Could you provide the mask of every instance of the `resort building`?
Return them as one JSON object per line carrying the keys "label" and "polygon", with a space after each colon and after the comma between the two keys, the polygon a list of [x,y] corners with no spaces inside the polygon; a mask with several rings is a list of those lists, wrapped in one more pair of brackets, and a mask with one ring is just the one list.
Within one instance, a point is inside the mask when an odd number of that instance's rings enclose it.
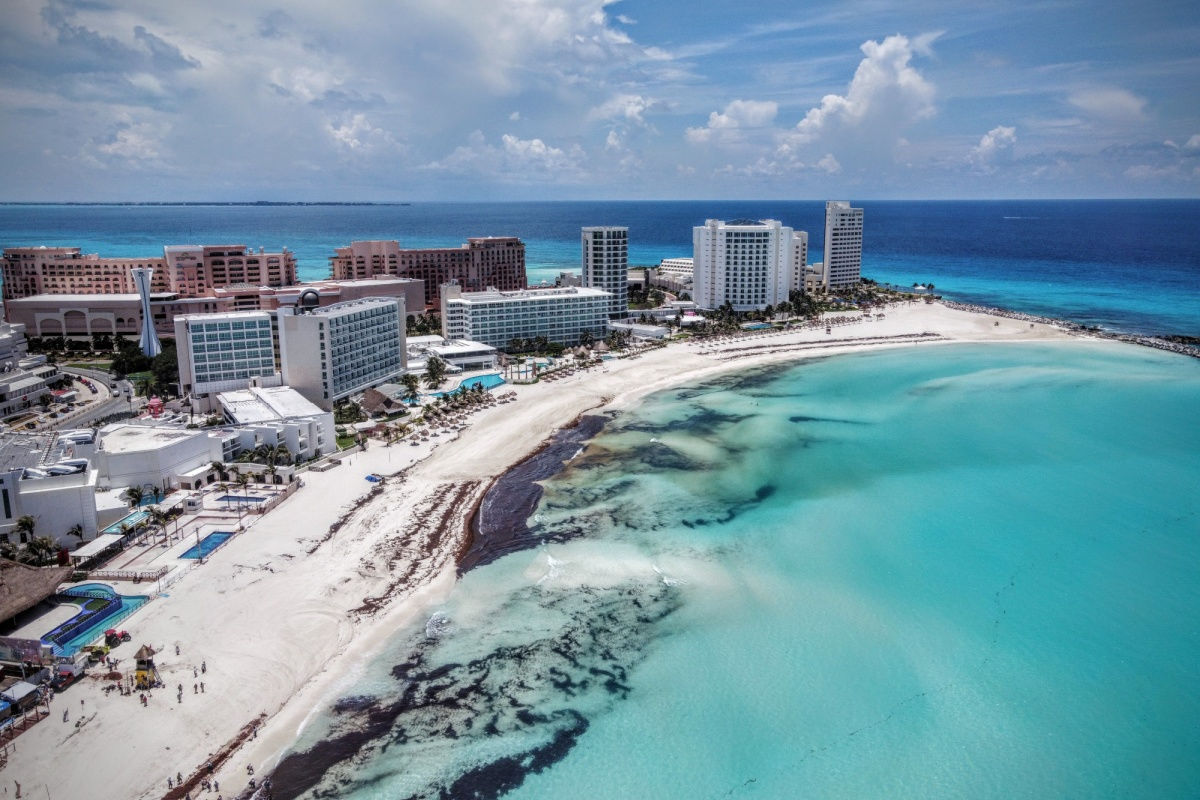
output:
{"label": "resort building", "polygon": [[330,410],[335,402],[402,375],[406,367],[404,307],[396,298],[367,298],[316,309],[305,313],[282,308],[278,318],[279,344],[283,383],[295,389],[320,408]]}
{"label": "resort building", "polygon": [[549,288],[507,292],[494,289],[481,292],[464,292],[460,286],[449,284],[441,287],[441,316],[443,336],[451,340],[471,340],[501,349],[507,348],[514,339],[533,339],[543,336],[547,341],[569,346],[577,344],[585,331],[598,341],[605,336],[613,302],[611,293],[599,289],[584,287]]}
{"label": "resort building", "polygon": [[693,288],[694,258],[667,258],[661,260],[659,265],[651,271],[650,280],[651,285],[676,293],[685,292],[691,292]]}
{"label": "resort building", "polygon": [[833,289],[857,285],[861,279],[863,223],[863,208],[852,208],[847,201],[828,201],[826,207],[824,249],[824,268],[828,276],[827,288]]}
{"label": "resort building", "polygon": [[177,484],[179,477],[211,462],[225,460],[226,454],[219,438],[206,431],[191,429],[123,423],[102,427],[97,435],[95,451],[90,458],[93,467],[98,471],[100,488],[118,490],[133,486],[164,491]]}
{"label": "resort building", "polygon": [[525,245],[518,237],[473,237],[457,248],[402,249],[396,240],[353,241],[348,247],[336,248],[335,255],[330,258],[331,275],[335,280],[360,279],[389,275],[424,281],[424,300],[422,306],[408,305],[411,311],[440,307],[439,287],[445,283],[455,282],[470,292],[495,287],[505,290],[523,289],[526,284]]}
{"label": "resort building", "polygon": [[[283,287],[255,286],[248,285],[213,288],[204,296],[188,297],[172,292],[151,292],[150,303],[155,330],[161,336],[174,336],[174,318],[183,315],[262,310],[270,311],[294,305],[301,291],[312,289],[317,292],[321,306],[368,297],[392,297],[404,299],[406,308],[423,308],[424,288],[420,280],[384,276],[379,278],[362,280],[328,280]],[[42,294],[6,302],[10,321],[24,324],[35,336],[88,336],[99,333],[136,335],[140,333],[142,312],[137,294],[106,294],[60,295]]]}
{"label": "resort building", "polygon": [[9,433],[0,444],[0,541],[15,542],[23,541],[17,532],[17,521],[24,516],[32,516],[35,523],[33,536],[48,536],[60,543],[75,544],[79,539],[67,536],[75,525],[80,525],[83,540],[93,539],[97,535],[96,508],[97,473],[83,457],[58,460],[48,465],[44,463],[54,444],[54,436]]}
{"label": "resort building", "polygon": [[605,291],[611,295],[609,319],[624,319],[628,313],[628,228],[612,226],[582,227],[582,286]]}
{"label": "resort building", "polygon": [[179,316],[174,323],[181,393],[185,395],[204,396],[211,393],[247,388],[253,380],[268,385],[278,385],[281,381],[277,361],[273,330],[273,315],[264,310]]}
{"label": "resort building", "polygon": [[4,249],[1,267],[6,308],[10,300],[43,295],[136,295],[133,271],[137,268],[152,268],[151,292],[172,293],[184,297],[201,297],[212,289],[236,285],[284,286],[296,283],[296,263],[294,255],[285,249],[268,254],[261,248],[256,252],[241,244],[235,245],[166,245],[162,257],[138,258],[102,258],[97,254],[84,254],[78,247],[37,247]]}
{"label": "resort building", "polygon": [[477,341],[459,340],[449,340],[437,335],[407,337],[408,363],[410,371],[415,369],[418,364],[422,364],[432,355],[436,355],[454,369],[465,371],[490,370],[498,367],[498,348]]}
{"label": "resort building", "polygon": [[808,259],[808,232],[800,230],[795,230],[792,235],[791,241],[792,253],[792,281],[789,289],[800,291],[806,291],[806,279]]}
{"label": "resort building", "polygon": [[803,273],[804,279],[804,291],[808,293],[827,292],[829,288],[829,274],[824,262],[816,262],[816,263],[806,266]]}
{"label": "resort building", "polygon": [[0,417],[7,417],[30,407],[51,393],[49,385],[57,381],[60,376],[57,367],[51,364],[44,364],[27,369],[19,368],[0,373]]}
{"label": "resort building", "polygon": [[252,450],[260,446],[285,447],[292,458],[305,460],[333,451],[336,447],[336,436],[333,414],[318,407],[292,388],[280,386],[276,387],[254,387],[244,390],[220,393],[216,396],[225,421],[235,426],[239,450]]}
{"label": "resort building", "polygon": [[716,309],[728,303],[736,311],[761,310],[786,300],[793,283],[793,230],[776,220],[735,220],[731,222],[709,219],[704,225],[693,228],[694,262],[693,299],[702,309]]}
{"label": "resort building", "polygon": [[28,357],[28,345],[25,333],[25,326],[21,324],[16,324],[0,321],[0,370],[10,370],[19,366],[21,361]]}

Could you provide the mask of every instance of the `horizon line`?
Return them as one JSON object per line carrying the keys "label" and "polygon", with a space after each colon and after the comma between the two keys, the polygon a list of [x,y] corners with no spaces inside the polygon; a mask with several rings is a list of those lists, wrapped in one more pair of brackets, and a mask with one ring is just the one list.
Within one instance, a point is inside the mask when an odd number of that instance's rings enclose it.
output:
{"label": "horizon line", "polygon": [[[775,203],[826,202],[826,199],[810,198],[743,198],[737,199],[721,198],[657,199],[633,198],[601,199],[513,200],[494,199],[490,200],[388,200],[366,201],[310,200],[120,200],[98,201],[46,200],[0,200],[0,206],[262,206],[356,206],[360,207],[387,206],[520,203],[525,204],[614,203]],[[853,202],[874,203],[977,203],[1000,202],[1137,202],[1192,201],[1200,200],[1199,196],[1121,197],[1062,197],[931,198],[874,198],[858,199]]]}

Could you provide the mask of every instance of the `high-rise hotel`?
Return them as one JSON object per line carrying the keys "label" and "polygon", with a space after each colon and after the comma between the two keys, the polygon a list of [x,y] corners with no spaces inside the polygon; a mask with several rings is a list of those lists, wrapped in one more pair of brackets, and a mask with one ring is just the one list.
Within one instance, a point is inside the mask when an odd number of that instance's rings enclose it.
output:
{"label": "high-rise hotel", "polygon": [[608,292],[612,296],[609,311],[609,319],[623,319],[628,316],[628,228],[613,226],[582,227],[582,248],[583,252],[582,269],[583,286]]}
{"label": "high-rise hotel", "polygon": [[828,277],[828,288],[838,288],[857,285],[861,278],[863,219],[863,208],[852,208],[847,201],[829,201],[826,205],[824,249],[824,272]]}
{"label": "high-rise hotel", "polygon": [[796,250],[793,238],[793,229],[776,220],[736,220],[729,222],[709,218],[704,225],[693,228],[693,300],[703,309],[716,309],[728,303],[737,311],[761,310],[787,300],[793,284],[793,260]]}

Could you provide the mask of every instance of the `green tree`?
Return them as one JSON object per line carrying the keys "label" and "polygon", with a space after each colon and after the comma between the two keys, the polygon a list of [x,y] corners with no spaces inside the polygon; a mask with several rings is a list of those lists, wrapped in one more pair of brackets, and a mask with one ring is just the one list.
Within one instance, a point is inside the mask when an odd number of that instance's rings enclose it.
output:
{"label": "green tree", "polygon": [[25,561],[36,566],[44,566],[55,563],[57,548],[51,537],[42,536],[33,538],[26,544],[25,551],[26,557]]}
{"label": "green tree", "polygon": [[175,343],[164,344],[162,351],[152,360],[150,368],[157,386],[163,389],[170,387],[179,382],[177,354]]}
{"label": "green tree", "polygon": [[444,361],[436,355],[430,355],[426,363],[425,381],[427,386],[432,389],[436,389],[443,382],[446,372],[446,366]]}
{"label": "green tree", "polygon": [[420,377],[411,373],[406,373],[401,378],[401,383],[404,388],[402,398],[406,403],[414,404],[420,399]]}
{"label": "green tree", "polygon": [[84,535],[83,527],[80,523],[76,523],[67,530],[67,535],[80,539],[82,539]]}
{"label": "green tree", "polygon": [[579,337],[579,345],[585,347],[590,347],[594,341],[594,335],[592,331],[588,329],[580,330]]}
{"label": "green tree", "polygon": [[140,486],[130,486],[122,493],[121,498],[130,504],[131,507],[137,507],[145,497],[145,492]]}

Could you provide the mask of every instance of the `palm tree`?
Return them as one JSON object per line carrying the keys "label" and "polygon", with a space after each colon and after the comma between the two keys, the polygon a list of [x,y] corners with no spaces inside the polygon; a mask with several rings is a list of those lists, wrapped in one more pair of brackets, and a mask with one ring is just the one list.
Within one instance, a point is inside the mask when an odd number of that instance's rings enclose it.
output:
{"label": "palm tree", "polygon": [[220,480],[225,480],[227,476],[226,468],[224,463],[220,461],[214,461],[210,463],[210,467],[217,475]]}
{"label": "palm tree", "polygon": [[435,355],[431,355],[426,362],[425,380],[428,387],[435,390],[444,380],[446,368],[445,362],[439,357]]}
{"label": "palm tree", "polygon": [[167,524],[170,519],[169,515],[164,510],[157,506],[152,506],[149,510],[149,514],[153,524],[159,528],[163,535],[165,545],[166,542],[167,532]]}
{"label": "palm tree", "polygon": [[245,507],[248,502],[248,495],[247,488],[251,480],[249,476],[244,474],[238,473],[235,479],[235,483],[242,489],[244,495],[247,499],[246,502],[239,503],[239,520],[244,515]]}
{"label": "palm tree", "polygon": [[42,536],[31,539],[26,546],[25,551],[27,558],[27,562],[37,566],[45,566],[55,561],[56,545],[50,537]]}
{"label": "palm tree", "polygon": [[145,492],[140,486],[130,486],[122,493],[121,498],[127,501],[131,507],[137,507],[145,497]]}
{"label": "palm tree", "polygon": [[36,519],[30,515],[23,515],[15,522],[15,527],[20,537],[20,541],[24,543],[28,542],[33,536],[36,524]]}
{"label": "palm tree", "polygon": [[401,377],[401,384],[405,387],[401,397],[406,403],[413,404],[419,400],[420,394],[420,377],[414,374],[407,373]]}
{"label": "palm tree", "polygon": [[67,530],[67,535],[82,539],[84,535],[83,526],[79,523],[77,523]]}

